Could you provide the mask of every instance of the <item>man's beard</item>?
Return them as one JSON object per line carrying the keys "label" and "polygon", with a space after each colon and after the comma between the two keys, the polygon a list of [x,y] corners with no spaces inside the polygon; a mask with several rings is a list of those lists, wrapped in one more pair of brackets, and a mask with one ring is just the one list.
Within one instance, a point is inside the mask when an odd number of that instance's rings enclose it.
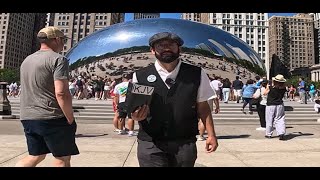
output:
{"label": "man's beard", "polygon": [[[179,57],[180,53],[179,51],[176,53],[171,52],[173,51],[167,51],[160,54],[156,53],[155,54],[156,58],[161,62],[166,63],[170,63],[174,61]],[[169,53],[167,54],[164,53]]]}

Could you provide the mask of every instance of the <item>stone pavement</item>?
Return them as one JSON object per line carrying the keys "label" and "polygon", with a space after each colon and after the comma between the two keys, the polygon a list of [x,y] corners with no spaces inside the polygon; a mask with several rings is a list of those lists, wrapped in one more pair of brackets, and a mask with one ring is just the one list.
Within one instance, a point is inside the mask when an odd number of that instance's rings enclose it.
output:
{"label": "stone pavement", "polygon": [[[295,122],[294,124],[287,124],[288,141],[279,141],[278,138],[268,139],[264,139],[264,132],[255,130],[259,123],[216,123],[215,127],[219,141],[219,146],[216,152],[208,154],[204,151],[205,141],[198,141],[198,158],[196,162],[196,167],[255,167],[259,166],[266,167],[275,166],[277,167],[288,166],[292,167],[303,166],[309,167],[314,166],[320,166],[320,124],[315,122],[304,123]],[[85,124],[78,122],[77,143],[81,154],[72,157],[72,166],[81,167],[137,167],[138,163],[136,155],[137,144],[136,137],[129,137],[125,135],[118,135],[113,132],[113,128],[111,124]],[[2,120],[0,123],[0,167],[13,167],[17,161],[27,155],[27,149],[22,127],[19,121]],[[48,155],[46,159],[38,166],[43,167],[51,166],[52,155]]]}

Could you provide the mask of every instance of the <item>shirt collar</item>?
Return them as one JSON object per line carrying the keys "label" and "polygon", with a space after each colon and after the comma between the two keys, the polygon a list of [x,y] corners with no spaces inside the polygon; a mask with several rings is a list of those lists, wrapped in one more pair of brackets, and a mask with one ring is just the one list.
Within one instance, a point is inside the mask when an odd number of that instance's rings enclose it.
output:
{"label": "shirt collar", "polygon": [[165,69],[159,64],[158,60],[155,61],[155,67],[158,72],[162,72],[161,71],[166,73],[167,74],[177,74],[177,71],[178,73],[181,65],[181,61],[179,58],[179,61],[177,65],[173,71],[169,72]]}

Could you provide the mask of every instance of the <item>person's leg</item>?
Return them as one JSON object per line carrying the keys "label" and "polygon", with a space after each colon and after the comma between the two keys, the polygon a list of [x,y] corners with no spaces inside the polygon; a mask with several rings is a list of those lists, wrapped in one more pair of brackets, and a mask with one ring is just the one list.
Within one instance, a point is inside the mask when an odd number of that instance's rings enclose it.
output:
{"label": "person's leg", "polygon": [[266,106],[266,136],[271,137],[273,133],[274,128],[273,125],[275,114],[275,112],[276,106]]}
{"label": "person's leg", "polygon": [[45,159],[46,155],[47,154],[43,154],[43,155],[36,156],[30,155],[27,156],[16,163],[15,167],[36,167],[36,165],[43,161]]}
{"label": "person's leg", "polygon": [[243,98],[243,103],[242,110],[244,110],[244,109],[249,102],[249,99],[247,98]]}
{"label": "person's leg", "polygon": [[17,162],[15,166],[18,167],[34,167],[46,158],[46,154],[50,153],[43,136],[37,132],[41,129],[43,129],[42,122],[39,121],[41,120],[22,120],[21,122],[24,128],[25,135],[27,142],[28,151],[29,155],[26,157]]}
{"label": "person's leg", "polygon": [[313,102],[314,101],[315,93],[313,92],[311,92],[310,95],[311,102]]}
{"label": "person's leg", "polygon": [[235,100],[238,104],[239,102],[238,97],[239,99],[238,90],[234,89],[234,92]]}
{"label": "person's leg", "polygon": [[137,151],[137,156],[140,168],[141,167],[168,167],[168,156],[166,152],[163,151],[168,148],[164,147],[160,148],[157,147],[160,146],[153,143],[155,142],[143,141],[138,139],[137,142],[138,142]]}
{"label": "person's leg", "polygon": [[306,93],[305,92],[301,92],[301,103],[304,104],[306,100]]}
{"label": "person's leg", "polygon": [[120,129],[118,128],[119,124],[118,126],[119,119],[119,115],[118,112],[115,112],[113,120],[113,123],[115,130],[113,130],[118,132]]}
{"label": "person's leg", "polygon": [[178,151],[175,155],[175,160],[177,162],[171,165],[170,161],[169,163],[169,166],[180,167],[194,167],[195,162],[197,158],[197,147],[195,142],[191,142],[187,143],[184,143],[178,146],[180,147],[176,148],[178,149]]}
{"label": "person's leg", "polygon": [[279,135],[280,136],[285,134],[286,133],[285,120],[285,116],[284,105],[277,105],[276,107],[276,111],[274,119],[275,129],[276,127],[277,135]]}
{"label": "person's leg", "polygon": [[123,105],[124,107],[124,103],[119,103],[118,106],[118,114],[119,112],[118,121],[118,129],[120,130],[118,134],[122,135],[127,133],[125,131],[124,129],[125,125],[125,120],[127,116],[127,113],[125,111]]}
{"label": "person's leg", "polygon": [[226,102],[227,102],[226,95],[226,91],[227,93],[226,88],[224,88],[222,89],[223,97],[223,101]]}
{"label": "person's leg", "polygon": [[134,136],[135,135],[134,132],[134,120],[130,118],[128,118],[128,127],[129,131],[128,136]]}
{"label": "person's leg", "polygon": [[[258,104],[257,107],[257,111],[259,118],[260,123],[260,127],[262,127],[262,122],[261,124],[262,120],[261,121],[262,117],[262,110],[261,106],[263,105]],[[258,129],[257,128],[257,130],[258,130]]]}
{"label": "person's leg", "polygon": [[237,91],[237,96],[238,94],[237,100],[237,102],[238,104],[242,96],[241,92],[242,94],[242,90],[240,89],[238,90]]}
{"label": "person's leg", "polygon": [[98,100],[100,96],[100,91],[96,90],[95,91],[95,100]]}
{"label": "person's leg", "polygon": [[230,92],[230,88],[226,88],[225,97],[226,95],[225,100],[225,102],[228,103]]}
{"label": "person's leg", "polygon": [[55,157],[54,161],[53,162],[53,166],[58,167],[71,167],[71,162],[70,164],[71,158],[71,156],[64,156],[62,157]]}
{"label": "person's leg", "polygon": [[249,104],[249,113],[250,113],[254,112],[252,110],[252,98],[248,98]]}
{"label": "person's leg", "polygon": [[199,135],[198,140],[201,141],[205,140],[204,136],[205,130],[204,124],[202,122],[200,118],[198,124],[199,131]]}
{"label": "person's leg", "polygon": [[261,110],[261,114],[260,123],[262,128],[266,128],[266,106],[264,105],[260,105]]}

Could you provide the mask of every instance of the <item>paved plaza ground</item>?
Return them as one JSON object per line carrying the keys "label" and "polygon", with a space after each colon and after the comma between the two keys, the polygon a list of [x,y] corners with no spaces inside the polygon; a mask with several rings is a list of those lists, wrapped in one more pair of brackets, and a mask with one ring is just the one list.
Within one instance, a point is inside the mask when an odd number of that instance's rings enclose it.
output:
{"label": "paved plaza ground", "polygon": [[[320,166],[320,125],[314,122],[306,123],[301,124],[297,123],[287,125],[288,141],[279,141],[278,138],[268,139],[264,139],[264,132],[256,131],[257,123],[216,124],[216,129],[219,140],[219,148],[215,153],[208,154],[204,151],[205,141],[198,141],[198,158],[196,162],[196,167],[255,167],[259,166],[266,167],[274,166],[278,167],[287,166],[291,167],[304,166],[308,167],[315,166]],[[113,128],[111,124],[98,124],[78,123],[77,142],[81,154],[72,158],[72,165],[78,167],[137,167],[138,163],[136,155],[137,149],[137,144],[136,137],[129,137],[125,135],[118,135],[113,132]],[[13,167],[18,160],[27,155],[27,151],[25,139],[21,125],[19,121],[2,120],[0,123],[0,167]],[[43,167],[51,166],[52,155],[48,155],[46,160],[39,165]]]}

